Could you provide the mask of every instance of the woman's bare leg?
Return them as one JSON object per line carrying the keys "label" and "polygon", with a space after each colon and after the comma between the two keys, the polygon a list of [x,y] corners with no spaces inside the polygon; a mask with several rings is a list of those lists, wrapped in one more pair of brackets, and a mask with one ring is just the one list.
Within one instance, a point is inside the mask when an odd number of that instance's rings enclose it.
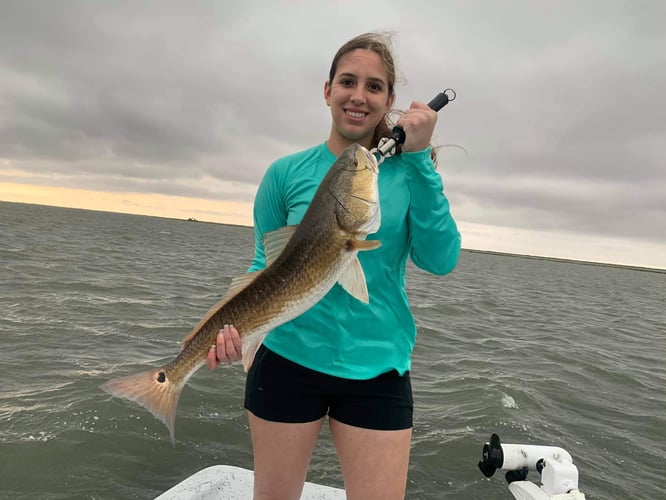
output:
{"label": "woman's bare leg", "polygon": [[340,462],[348,500],[369,500],[373,499],[390,500],[404,500],[405,494],[412,432],[411,428],[402,430],[388,431],[367,429],[351,426],[329,418],[330,429]]}
{"label": "woman's bare leg", "polygon": [[262,419],[248,411],[249,422],[253,446],[254,462],[254,500],[296,500],[300,499],[312,454],[324,419],[306,423],[286,423],[274,422]]}

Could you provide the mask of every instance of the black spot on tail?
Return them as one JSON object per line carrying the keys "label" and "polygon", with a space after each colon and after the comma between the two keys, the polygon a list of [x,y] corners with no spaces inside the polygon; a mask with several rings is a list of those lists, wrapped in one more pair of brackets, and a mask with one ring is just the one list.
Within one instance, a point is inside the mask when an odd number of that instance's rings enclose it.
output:
{"label": "black spot on tail", "polygon": [[166,380],[166,376],[164,372],[159,372],[157,379],[158,382],[160,383],[164,383]]}

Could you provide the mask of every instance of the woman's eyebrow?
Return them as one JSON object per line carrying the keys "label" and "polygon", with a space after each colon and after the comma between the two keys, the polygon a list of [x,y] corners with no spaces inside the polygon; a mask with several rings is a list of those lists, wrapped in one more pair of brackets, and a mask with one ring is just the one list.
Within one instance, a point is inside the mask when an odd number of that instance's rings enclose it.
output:
{"label": "woman's eyebrow", "polygon": [[[367,80],[374,83],[380,83],[385,85],[386,84],[385,80],[379,77],[368,77]],[[346,72],[339,74],[339,77],[350,78],[358,79],[358,75],[354,73]]]}

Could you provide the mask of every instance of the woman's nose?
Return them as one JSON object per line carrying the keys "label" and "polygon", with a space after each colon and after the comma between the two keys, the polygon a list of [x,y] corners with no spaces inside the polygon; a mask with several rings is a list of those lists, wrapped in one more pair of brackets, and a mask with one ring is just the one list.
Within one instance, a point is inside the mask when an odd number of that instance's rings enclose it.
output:
{"label": "woman's nose", "polygon": [[354,105],[361,105],[365,103],[366,99],[365,100],[365,95],[362,89],[358,88],[356,88],[353,93],[351,97],[351,100]]}

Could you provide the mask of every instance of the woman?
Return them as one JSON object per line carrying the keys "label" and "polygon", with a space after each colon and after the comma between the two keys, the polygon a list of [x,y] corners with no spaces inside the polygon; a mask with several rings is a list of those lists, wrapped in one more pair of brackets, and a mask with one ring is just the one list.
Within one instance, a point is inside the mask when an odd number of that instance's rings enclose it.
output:
{"label": "woman", "polygon": [[[299,499],[315,444],[326,415],[341,467],[348,499],[404,499],[411,441],[413,405],[409,373],[416,329],[405,291],[405,266],[408,255],[419,268],[437,274],[449,273],[456,265],[460,249],[460,236],[449,209],[440,177],[435,171],[430,143],[438,115],[424,103],[414,102],[398,121],[407,135],[401,154],[386,159],[380,166],[379,185],[382,220],[380,231],[369,237],[382,241],[381,248],[359,254],[369,290],[370,304],[363,304],[337,286],[309,311],[268,334],[248,373],[245,399],[253,445],[255,474],[255,499]],[[263,237],[265,233],[300,221],[322,178],[340,153],[353,142],[371,148],[392,130],[387,116],[394,102],[395,67],[386,36],[371,33],[358,36],[341,47],[335,56],[324,89],[325,103],[331,108],[332,124],[327,142],[276,161],[268,170],[257,192],[254,209],[255,255],[250,271],[265,268]],[[241,345],[237,330],[228,326],[221,331],[206,360],[209,368],[240,359]]]}

